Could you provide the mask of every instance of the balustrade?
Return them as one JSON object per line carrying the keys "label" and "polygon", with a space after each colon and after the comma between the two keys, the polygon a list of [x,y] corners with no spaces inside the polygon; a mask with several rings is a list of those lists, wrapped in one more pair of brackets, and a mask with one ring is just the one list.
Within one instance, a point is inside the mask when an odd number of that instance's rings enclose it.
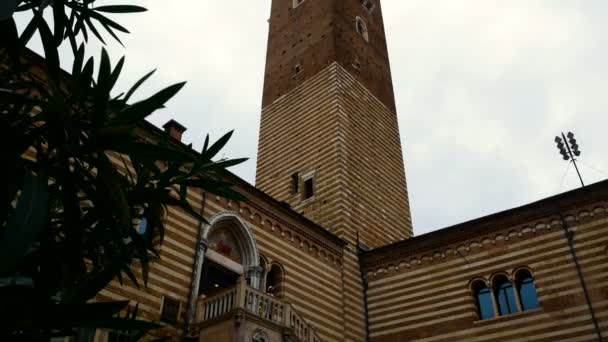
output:
{"label": "balustrade", "polygon": [[211,320],[228,313],[237,308],[243,309],[264,319],[292,329],[299,342],[321,342],[321,340],[311,326],[293,309],[292,305],[270,295],[249,287],[245,282],[239,282],[236,286],[206,298],[201,298],[197,305],[197,319],[200,323]]}

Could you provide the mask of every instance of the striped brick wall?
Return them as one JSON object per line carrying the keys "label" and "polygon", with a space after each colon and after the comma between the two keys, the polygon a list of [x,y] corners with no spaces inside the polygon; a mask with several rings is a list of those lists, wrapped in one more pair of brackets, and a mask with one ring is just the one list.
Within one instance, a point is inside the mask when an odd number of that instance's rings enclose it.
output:
{"label": "striped brick wall", "polygon": [[[417,242],[418,238],[407,242],[411,248],[395,246],[366,255],[365,268],[369,287],[367,292],[370,323],[371,341],[598,341],[591,316],[559,217],[556,213],[533,217],[526,215],[526,208],[509,213],[509,224],[493,219],[483,219],[435,234],[438,243],[432,243],[433,237]],[[597,317],[604,336],[608,337],[608,203],[605,192],[602,198],[587,195],[586,203],[564,211],[567,224],[574,233],[575,248]],[[469,286],[473,279],[489,277],[499,272],[509,274],[521,267],[528,267],[534,275],[540,308],[485,320],[479,319],[474,298]],[[449,244],[445,240],[456,228],[462,238],[450,238]],[[478,231],[476,226],[489,227]],[[602,186],[608,188],[608,182]]]}
{"label": "striped brick wall", "polygon": [[[235,213],[250,227],[253,232],[259,252],[269,263],[279,263],[284,269],[284,300],[293,304],[298,313],[312,325],[324,341],[344,341],[345,326],[343,322],[344,312],[342,296],[342,272],[343,256],[342,243],[311,222],[304,220],[297,214],[281,207],[278,203],[235,177],[232,181],[242,185],[236,188],[249,199],[245,202],[236,202],[209,195],[204,199],[204,215],[208,218],[220,213],[228,212]],[[200,223],[181,210],[171,207],[166,209],[165,224],[165,238],[160,251],[161,259],[151,264],[148,286],[137,288],[126,278],[123,287],[115,280],[99,294],[98,300],[130,300],[132,304],[139,303],[139,318],[158,322],[161,312],[163,295],[181,301],[180,324],[183,320],[190,289],[196,242]],[[203,206],[203,198],[200,192],[192,190],[187,196],[194,209],[200,211]],[[156,335],[173,336],[173,340],[178,340],[182,331],[168,327]],[[141,280],[141,274],[135,273]]]}
{"label": "striped brick wall", "polygon": [[[328,67],[267,107],[262,112],[256,180],[256,186],[276,198],[287,202],[297,211],[349,241],[354,242],[357,231],[362,242],[369,246],[376,247],[410,237],[412,233],[408,199],[396,115],[387,108],[347,71],[336,62]],[[314,176],[315,194],[313,198],[303,200],[302,193],[295,194],[291,193],[291,175],[297,173],[302,177]]]}

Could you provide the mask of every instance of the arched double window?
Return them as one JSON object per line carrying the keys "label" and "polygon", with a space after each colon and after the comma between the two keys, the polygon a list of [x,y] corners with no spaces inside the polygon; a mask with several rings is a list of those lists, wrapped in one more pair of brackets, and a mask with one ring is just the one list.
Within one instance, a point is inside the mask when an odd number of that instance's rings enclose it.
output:
{"label": "arched double window", "polygon": [[472,285],[472,289],[475,297],[476,303],[477,308],[480,319],[488,319],[494,317],[494,308],[492,296],[492,293],[483,280],[476,280]]}
{"label": "arched double window", "polygon": [[523,311],[535,309],[539,307],[539,304],[533,277],[528,269],[523,269],[518,271],[515,275],[515,281],[518,295],[519,295],[520,304]]}

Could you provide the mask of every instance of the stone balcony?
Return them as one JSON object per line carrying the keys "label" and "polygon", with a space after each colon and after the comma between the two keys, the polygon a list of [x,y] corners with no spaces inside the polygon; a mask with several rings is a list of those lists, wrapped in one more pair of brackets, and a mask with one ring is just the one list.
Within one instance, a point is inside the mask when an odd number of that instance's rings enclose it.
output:
{"label": "stone balcony", "polygon": [[229,342],[237,341],[270,342],[321,342],[321,340],[311,325],[306,322],[289,303],[250,287],[243,282],[239,282],[236,286],[232,287],[206,298],[201,298],[197,303],[196,322],[190,331],[202,342],[206,341]]}

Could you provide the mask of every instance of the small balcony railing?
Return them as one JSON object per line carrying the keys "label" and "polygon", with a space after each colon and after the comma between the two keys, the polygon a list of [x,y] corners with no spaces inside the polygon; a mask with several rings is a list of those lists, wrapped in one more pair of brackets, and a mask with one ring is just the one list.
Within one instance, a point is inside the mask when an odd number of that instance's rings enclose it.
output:
{"label": "small balcony railing", "polygon": [[228,313],[237,308],[243,309],[264,319],[292,329],[294,334],[300,342],[320,342],[322,341],[311,325],[306,322],[289,303],[250,287],[245,282],[240,282],[234,287],[230,288],[206,298],[199,299],[197,306],[197,321],[201,323],[209,321]]}

